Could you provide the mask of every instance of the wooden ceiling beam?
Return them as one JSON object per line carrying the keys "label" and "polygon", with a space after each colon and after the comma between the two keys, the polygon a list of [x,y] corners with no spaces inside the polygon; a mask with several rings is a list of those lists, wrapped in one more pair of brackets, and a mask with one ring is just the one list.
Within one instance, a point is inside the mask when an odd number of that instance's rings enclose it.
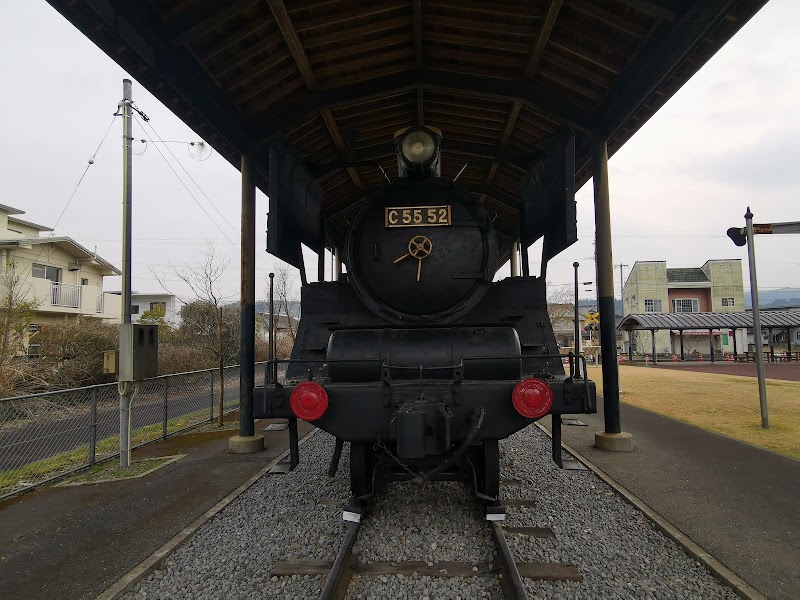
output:
{"label": "wooden ceiling beam", "polygon": [[649,30],[634,23],[614,13],[585,0],[567,0],[569,6],[574,9],[587,15],[635,38],[643,38],[648,34]]}
{"label": "wooden ceiling beam", "polygon": [[556,22],[560,11],[563,4],[563,0],[551,0],[548,7],[537,34],[536,40],[531,50],[523,72],[523,79],[527,80],[531,80],[536,72],[546,46]]}
{"label": "wooden ceiling beam", "polygon": [[319,90],[319,85],[309,62],[307,56],[286,8],[282,0],[266,0],[284,39],[301,73],[306,84],[311,91],[315,92]]}
{"label": "wooden ceiling beam", "polygon": [[[417,69],[421,69],[423,65],[422,28],[422,21],[421,0],[412,0],[412,20],[414,36],[415,65]],[[417,116],[417,125],[424,125],[424,100],[423,96],[424,92],[421,85],[417,85],[416,94]]]}
{"label": "wooden ceiling beam", "polygon": [[376,99],[391,95],[415,90],[420,83],[427,90],[434,90],[493,100],[509,101],[520,100],[523,106],[552,117],[554,121],[562,123],[579,131],[588,130],[590,123],[587,113],[582,109],[574,107],[568,100],[540,87],[534,83],[515,80],[505,80],[484,76],[455,73],[437,70],[405,71],[335,88],[324,89],[300,99],[276,114],[262,126],[258,142],[263,145],[297,121],[323,108],[334,108],[369,99]]}
{"label": "wooden ceiling beam", "polygon": [[220,54],[242,42],[250,36],[267,27],[269,23],[257,20],[252,20],[226,35],[220,39],[213,40],[213,44],[207,48],[199,51],[205,62],[211,61]]}
{"label": "wooden ceiling beam", "polygon": [[[348,153],[348,148],[332,114],[329,109],[321,109],[320,114],[340,155],[346,157]],[[353,183],[359,189],[363,188],[355,167],[346,167],[347,171]]]}
{"label": "wooden ceiling beam", "polygon": [[[517,120],[522,105],[520,101],[514,101],[509,117],[500,140],[500,147],[501,151],[504,151]],[[491,184],[497,171],[498,163],[496,162],[490,166],[485,182],[487,186]],[[484,197],[481,198],[481,203],[483,203]]]}
{"label": "wooden ceiling beam", "polygon": [[[488,144],[482,143],[467,142],[445,137],[442,142],[442,151],[445,157],[456,155],[469,159],[470,165],[479,168],[490,167],[492,163],[509,164],[525,168],[540,154],[539,150],[527,153],[512,151]],[[346,160],[332,161],[326,164],[308,165],[316,172],[325,173],[353,166],[363,167],[389,159],[394,156],[394,143],[388,138],[386,141],[366,148],[361,148],[348,153]]]}
{"label": "wooden ceiling beam", "polygon": [[227,2],[219,3],[202,2],[197,4],[195,8],[181,11],[179,17],[167,23],[165,30],[165,36],[174,44],[182,43],[210,31],[237,13],[255,4],[256,0],[235,0]]}
{"label": "wooden ceiling beam", "polygon": [[669,21],[673,21],[689,7],[687,0],[618,0],[623,4],[651,17]]}
{"label": "wooden ceiling beam", "polygon": [[[307,86],[311,92],[318,92],[319,84],[286,8],[282,0],[267,0],[276,22],[299,69]],[[320,115],[337,150],[341,156],[345,157],[348,151],[347,146],[332,114],[330,109],[320,109]],[[363,187],[355,167],[348,167],[347,171],[354,186],[359,190]]]}
{"label": "wooden ceiling beam", "polygon": [[410,21],[408,15],[389,19],[383,19],[379,21],[365,25],[348,28],[343,30],[339,30],[326,34],[321,34],[305,40],[304,46],[308,52],[313,48],[333,44],[338,44],[368,35],[382,33],[395,30],[408,33]]}
{"label": "wooden ceiling beam", "polygon": [[[609,139],[616,135],[636,114],[642,107],[655,98],[659,89],[685,62],[690,55],[725,18],[736,4],[736,0],[705,0],[694,4],[678,19],[670,23],[663,23],[648,40],[607,92],[595,111],[595,128]],[[660,106],[667,98],[658,98],[653,104]],[[691,65],[691,73],[695,72],[701,65]]]}

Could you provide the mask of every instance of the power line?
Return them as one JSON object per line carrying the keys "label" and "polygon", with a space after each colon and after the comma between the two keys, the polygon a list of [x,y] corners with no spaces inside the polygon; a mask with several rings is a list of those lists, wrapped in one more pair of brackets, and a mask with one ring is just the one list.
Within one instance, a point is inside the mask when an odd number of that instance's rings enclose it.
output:
{"label": "power line", "polygon": [[115,121],[118,115],[115,113],[108,127],[103,135],[93,154],[88,161],[86,166],[77,183],[57,219],[51,231],[44,242],[40,244],[39,251],[32,262],[36,263],[47,248],[49,242],[53,238],[57,227],[77,193],[90,168],[95,162],[96,157]]}
{"label": "power line", "polygon": [[[189,194],[193,200],[220,232],[227,241],[236,248],[236,245],[227,235],[224,231],[211,216],[198,200],[161,151],[154,142],[153,145],[166,164]],[[152,141],[149,134],[144,128],[141,121],[133,113],[134,120],[138,123],[145,135]]]}
{"label": "power line", "polygon": [[167,143],[184,143],[174,141],[164,142],[161,137],[155,129],[151,122],[148,121],[147,123],[157,140],[158,141],[165,144],[165,148],[170,154],[180,167],[215,210],[234,232],[239,233],[237,229],[229,222],[223,213],[219,210],[215,204],[182,164],[180,161],[166,144]]}

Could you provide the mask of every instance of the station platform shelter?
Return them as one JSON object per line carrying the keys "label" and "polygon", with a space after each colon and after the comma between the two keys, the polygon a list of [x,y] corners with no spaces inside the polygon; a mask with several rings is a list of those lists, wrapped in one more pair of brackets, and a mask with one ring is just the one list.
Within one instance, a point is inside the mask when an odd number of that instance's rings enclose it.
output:
{"label": "station platform shelter", "polygon": [[[698,360],[705,356],[713,362],[720,360],[753,361],[755,351],[754,344],[748,341],[748,331],[753,331],[753,315],[751,311],[742,312],[662,313],[633,314],[625,316],[617,328],[629,332],[632,342],[629,346],[628,360],[634,360],[634,352],[651,356],[654,362],[658,362],[658,356],[668,355],[679,360]],[[793,346],[790,332],[800,326],[800,311],[761,311],[762,342],[763,330],[767,331],[767,346],[765,354],[771,362],[782,361],[800,361],[800,348]],[[784,347],[776,349],[774,332],[784,332],[786,341]]]}

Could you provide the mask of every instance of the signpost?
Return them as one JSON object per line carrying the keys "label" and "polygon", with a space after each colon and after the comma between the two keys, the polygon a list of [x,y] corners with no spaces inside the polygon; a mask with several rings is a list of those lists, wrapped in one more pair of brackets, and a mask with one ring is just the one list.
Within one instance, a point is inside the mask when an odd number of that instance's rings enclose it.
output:
{"label": "signpost", "polygon": [[753,317],[754,335],[762,428],[769,428],[769,424],[764,367],[758,294],[754,245],[754,234],[795,234],[800,233],[800,222],[787,222],[767,224],[753,224],[753,215],[748,207],[745,216],[746,224],[744,228],[733,227],[727,230],[727,234],[737,246],[747,245],[750,275],[751,301],[753,309]]}

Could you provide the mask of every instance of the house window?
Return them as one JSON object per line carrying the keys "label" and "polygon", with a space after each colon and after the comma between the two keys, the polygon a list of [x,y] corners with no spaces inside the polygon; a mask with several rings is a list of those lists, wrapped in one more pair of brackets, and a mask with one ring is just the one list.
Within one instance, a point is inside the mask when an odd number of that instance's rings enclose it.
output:
{"label": "house window", "polygon": [[58,283],[61,278],[61,269],[56,267],[34,263],[33,262],[32,271],[32,276],[36,278],[48,279],[50,281]]}
{"label": "house window", "polygon": [[672,302],[672,308],[674,313],[695,313],[699,312],[699,301],[696,299],[674,299]]}
{"label": "house window", "polygon": [[645,312],[662,312],[662,304],[660,299],[645,299]]}
{"label": "house window", "polygon": [[140,307],[138,306],[140,305],[132,305],[131,308],[131,314],[139,314]]}
{"label": "house window", "polygon": [[166,302],[150,302],[150,310],[159,312],[162,316],[166,314]]}
{"label": "house window", "polygon": [[40,324],[34,324],[32,323],[28,325],[28,332],[29,334],[33,334],[38,332],[42,330],[43,326]]}
{"label": "house window", "polygon": [[82,286],[86,286],[90,284],[89,283],[88,278],[81,278],[81,284]]}
{"label": "house window", "polygon": [[722,300],[722,306],[725,307],[731,307],[735,306],[735,302],[733,297],[724,297],[720,300]]}

